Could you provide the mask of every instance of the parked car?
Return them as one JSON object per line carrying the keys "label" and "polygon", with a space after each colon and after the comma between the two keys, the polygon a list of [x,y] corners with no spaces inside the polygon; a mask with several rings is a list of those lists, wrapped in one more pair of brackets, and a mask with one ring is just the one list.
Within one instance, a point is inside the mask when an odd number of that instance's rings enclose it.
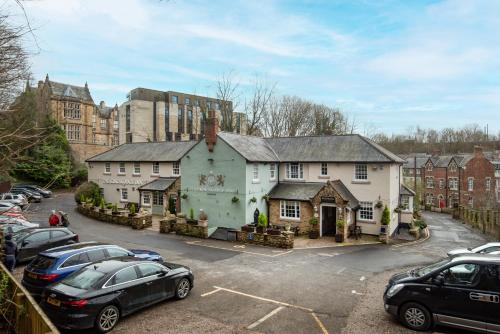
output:
{"label": "parked car", "polygon": [[24,195],[20,194],[6,193],[2,193],[4,194],[0,194],[0,200],[4,201],[9,202],[18,206],[23,210],[27,207],[29,203],[27,199]]}
{"label": "parked car", "polygon": [[28,185],[18,184],[20,185],[16,185],[13,187],[22,188],[20,187],[24,188],[31,189],[40,193],[43,197],[47,198],[52,196],[52,191],[43,188],[35,185]]}
{"label": "parked car", "polygon": [[38,203],[42,201],[43,196],[39,193],[35,191],[27,189],[28,188],[12,188],[10,191],[11,193],[16,194],[22,194],[26,196],[29,202],[34,202]]}
{"label": "parked car", "polygon": [[451,257],[459,255],[467,254],[471,254],[478,253],[485,254],[497,251],[500,251],[500,242],[492,242],[473,248],[469,248],[455,249],[448,252],[447,255]]}
{"label": "parked car", "polygon": [[413,330],[424,331],[435,325],[448,326],[481,332],[498,333],[500,326],[500,266],[500,257],[486,254],[473,254],[448,258],[428,266],[395,275],[390,280],[384,293],[385,310],[399,319],[404,325]]}
{"label": "parked car", "polygon": [[41,228],[25,230],[22,230],[17,233],[13,234],[13,238],[17,245],[16,262],[24,262],[32,259],[36,257],[38,253],[51,248],[64,245],[76,243],[79,241],[78,235],[66,228],[55,228]]}
{"label": "parked car", "polygon": [[97,262],[84,267],[61,281],[45,289],[42,295],[41,306],[57,327],[68,329],[84,329],[93,328],[97,331],[103,333],[111,331],[116,325],[120,318],[138,310],[172,297],[183,299],[187,297],[193,286],[194,277],[190,269],[181,265],[140,260],[128,257]]}
{"label": "parked car", "polygon": [[0,229],[3,234],[3,235],[10,234],[14,234],[22,230],[25,230],[31,228],[22,225],[16,224],[8,223],[6,224],[2,224],[0,225]]}
{"label": "parked car", "polygon": [[28,264],[24,271],[22,283],[33,295],[39,296],[45,287],[50,284],[60,281],[67,276],[92,262],[101,261],[105,259],[119,257],[135,257],[141,259],[163,262],[163,258],[157,252],[144,250],[127,250],[121,247],[114,245],[91,242],[85,242],[49,249],[38,254],[36,258]]}
{"label": "parked car", "polygon": [[39,223],[33,223],[23,219],[17,217],[7,216],[0,215],[0,225],[7,224],[12,224],[21,225],[30,228],[35,228],[39,227]]}
{"label": "parked car", "polygon": [[7,212],[21,213],[22,211],[20,207],[10,202],[0,200],[0,214],[4,214]]}

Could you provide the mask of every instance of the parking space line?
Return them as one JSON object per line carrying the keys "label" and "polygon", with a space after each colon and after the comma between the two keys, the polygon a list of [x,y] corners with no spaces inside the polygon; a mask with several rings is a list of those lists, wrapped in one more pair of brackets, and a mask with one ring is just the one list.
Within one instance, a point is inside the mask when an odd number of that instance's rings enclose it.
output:
{"label": "parking space line", "polygon": [[215,289],[215,290],[202,294],[201,293],[201,297],[203,297],[208,296],[217,292],[221,290],[219,289]]}
{"label": "parking space line", "polygon": [[288,254],[292,252],[294,250],[291,250],[277,254],[273,254],[273,255],[269,254],[265,254],[254,252],[238,249],[231,248],[227,248],[210,245],[203,244],[198,241],[185,241],[186,244],[203,247],[211,248],[229,251],[234,252],[244,253],[254,255],[266,257],[276,257]]}
{"label": "parking space line", "polygon": [[318,317],[313,311],[311,314],[314,319],[318,325],[321,329],[323,333],[324,334],[329,334],[328,331],[324,325]]}
{"label": "parking space line", "polygon": [[275,309],[260,319],[256,321],[247,327],[248,329],[252,329],[256,327],[269,318],[276,314],[284,308],[284,306],[280,306]]}

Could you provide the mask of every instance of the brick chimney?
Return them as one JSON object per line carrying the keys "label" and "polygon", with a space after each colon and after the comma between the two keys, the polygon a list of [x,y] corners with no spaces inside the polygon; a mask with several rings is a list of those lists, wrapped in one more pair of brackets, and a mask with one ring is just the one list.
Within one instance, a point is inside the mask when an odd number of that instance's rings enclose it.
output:
{"label": "brick chimney", "polygon": [[217,138],[218,120],[215,114],[215,110],[209,110],[207,113],[207,118],[205,124],[205,141],[207,145],[209,152],[213,152],[214,144],[215,146]]}
{"label": "brick chimney", "polygon": [[477,158],[485,156],[483,154],[483,150],[481,146],[474,146],[474,157]]}
{"label": "brick chimney", "polygon": [[440,150],[439,149],[436,149],[432,150],[432,154],[431,152],[432,157],[439,157],[440,153]]}

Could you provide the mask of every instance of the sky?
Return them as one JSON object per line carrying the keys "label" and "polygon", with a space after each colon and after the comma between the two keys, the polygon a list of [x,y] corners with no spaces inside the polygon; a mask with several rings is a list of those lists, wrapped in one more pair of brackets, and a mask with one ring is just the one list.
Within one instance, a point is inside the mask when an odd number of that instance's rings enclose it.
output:
{"label": "sky", "polygon": [[[125,102],[127,92],[137,87],[179,91],[214,96],[216,79],[223,73],[233,72],[242,90],[241,100],[249,96],[255,78],[276,85],[276,93],[298,96],[339,108],[359,124],[358,131],[383,131],[388,134],[404,134],[410,127],[418,125],[427,128],[459,127],[473,123],[489,127],[490,133],[500,133],[500,9],[500,1],[462,0],[453,1],[317,0],[296,1],[184,0],[36,0],[24,2],[40,51],[32,57],[33,76],[37,82],[48,73],[51,80],[83,86],[87,81],[96,104],[103,99],[109,106]],[[15,4],[10,9],[22,21],[22,16]],[[27,37],[27,43],[36,50],[32,37]],[[3,0],[7,5],[14,0]]]}

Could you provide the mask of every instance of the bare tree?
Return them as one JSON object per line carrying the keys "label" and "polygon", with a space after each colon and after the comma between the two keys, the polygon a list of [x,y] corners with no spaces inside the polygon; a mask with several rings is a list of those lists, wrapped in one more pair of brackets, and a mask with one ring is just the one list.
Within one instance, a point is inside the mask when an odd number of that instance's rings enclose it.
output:
{"label": "bare tree", "polygon": [[265,136],[270,137],[278,137],[286,135],[286,120],[287,116],[283,107],[281,98],[274,96],[272,96],[265,111],[263,116],[261,128]]}
{"label": "bare tree", "polygon": [[220,126],[222,131],[233,132],[234,124],[233,120],[234,110],[236,110],[239,104],[240,93],[239,88],[239,83],[235,77],[235,72],[232,70],[226,73],[222,73],[216,82],[216,96],[219,101],[219,104],[221,116],[221,121]]}
{"label": "bare tree", "polygon": [[246,116],[246,126],[248,135],[259,135],[266,131],[262,126],[273,96],[276,84],[269,85],[261,80],[260,78],[256,77],[254,83],[252,94],[249,100],[245,102],[244,108]]}

